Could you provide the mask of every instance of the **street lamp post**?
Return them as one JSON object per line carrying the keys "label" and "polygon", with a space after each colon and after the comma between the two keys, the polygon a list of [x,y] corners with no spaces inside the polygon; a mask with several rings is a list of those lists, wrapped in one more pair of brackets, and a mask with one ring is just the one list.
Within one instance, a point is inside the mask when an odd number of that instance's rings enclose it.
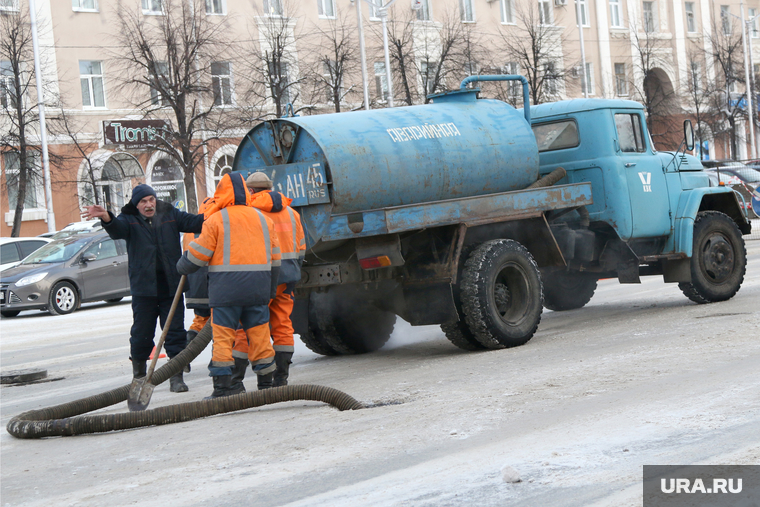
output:
{"label": "street lamp post", "polygon": [[[389,51],[387,32],[387,9],[397,0],[389,0],[385,3],[381,0],[363,0],[377,10],[382,22],[384,53],[386,76],[388,91],[388,103],[390,107],[394,107],[392,80],[390,64]],[[360,43],[360,47],[362,58],[363,77],[365,93],[365,109],[369,109],[368,102],[368,97],[366,71],[366,59],[364,47],[364,39],[363,26],[361,18],[361,9],[357,4],[357,16],[359,16],[358,24]]]}
{"label": "street lamp post", "polygon": [[757,158],[757,152],[755,138],[754,113],[753,108],[750,67],[749,62],[751,55],[748,50],[746,33],[749,27],[749,23],[756,19],[757,15],[745,22],[744,13],[744,6],[743,1],[740,4],[740,16],[742,32],[742,39],[744,56],[745,78],[745,87],[747,98],[747,102],[749,122],[750,146],[750,150],[753,158]]}
{"label": "street lamp post", "polygon": [[360,55],[363,86],[363,94],[364,110],[370,110],[369,99],[368,82],[366,64],[367,66],[366,58],[366,54],[361,6],[361,0],[351,0],[356,1],[357,15],[357,23],[359,34]]}
{"label": "street lamp post", "polygon": [[584,98],[588,98],[588,82],[586,70],[586,63],[583,30],[583,20],[581,16],[581,7],[580,0],[575,0],[576,10],[576,14],[579,30],[579,37],[581,56],[582,63],[581,80]]}

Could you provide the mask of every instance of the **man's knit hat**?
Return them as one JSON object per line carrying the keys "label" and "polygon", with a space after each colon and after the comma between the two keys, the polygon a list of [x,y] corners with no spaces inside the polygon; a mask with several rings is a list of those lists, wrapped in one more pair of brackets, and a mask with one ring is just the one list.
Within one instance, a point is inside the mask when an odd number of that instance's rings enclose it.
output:
{"label": "man's knit hat", "polygon": [[156,193],[152,187],[146,184],[140,184],[135,187],[132,191],[132,196],[130,202],[135,206],[144,198],[151,195],[156,197]]}

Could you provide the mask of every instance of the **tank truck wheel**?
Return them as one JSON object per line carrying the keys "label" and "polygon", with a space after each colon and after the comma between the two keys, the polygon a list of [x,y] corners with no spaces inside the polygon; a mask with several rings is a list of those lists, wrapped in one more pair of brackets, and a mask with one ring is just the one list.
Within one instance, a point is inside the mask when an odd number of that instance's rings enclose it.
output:
{"label": "tank truck wheel", "polygon": [[484,346],[490,349],[514,347],[525,344],[534,334],[539,324],[542,311],[542,285],[538,268],[530,252],[521,244],[512,240],[499,239],[486,242],[475,249],[465,263],[461,281],[462,305],[468,327],[477,340]]}
{"label": "tank truck wheel", "polygon": [[312,302],[309,305],[308,324],[308,328],[306,333],[300,335],[300,339],[309,349],[318,354],[328,356],[340,355],[338,352],[328,345],[323,333],[322,333],[317,325],[317,311],[324,310],[313,303],[318,294],[312,293],[310,296]]}
{"label": "tank truck wheel", "polygon": [[698,212],[694,225],[694,238],[691,265],[692,282],[679,282],[679,287],[690,300],[700,304],[723,301],[728,300],[736,294],[742,284],[746,269],[746,249],[740,231],[734,221],[725,214],[715,211]]}
{"label": "tank truck wheel", "polygon": [[440,326],[446,337],[452,344],[463,350],[472,351],[484,350],[485,348],[475,337],[467,326],[464,320],[464,316],[460,316],[460,320],[458,322],[443,324]]}
{"label": "tank truck wheel", "polygon": [[558,311],[564,311],[582,308],[591,300],[597,287],[597,281],[596,277],[576,272],[554,271],[542,272],[543,293],[544,299],[543,306],[549,310]]}
{"label": "tank truck wheel", "polygon": [[49,295],[49,300],[48,309],[51,315],[65,315],[73,312],[78,309],[80,304],[78,291],[70,282],[62,281],[55,284]]}
{"label": "tank truck wheel", "polygon": [[[313,301],[315,331],[322,337],[328,346],[340,354],[352,355],[376,351],[382,347],[389,339],[394,327],[396,318],[395,314],[381,310],[369,303],[343,298],[333,298],[326,294],[315,294]],[[351,301],[351,306],[345,305],[343,301]]]}

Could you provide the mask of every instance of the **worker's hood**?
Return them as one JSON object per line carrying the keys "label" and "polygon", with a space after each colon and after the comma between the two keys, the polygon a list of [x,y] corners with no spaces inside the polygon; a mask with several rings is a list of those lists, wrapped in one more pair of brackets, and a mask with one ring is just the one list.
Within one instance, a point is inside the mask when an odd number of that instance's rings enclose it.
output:
{"label": "worker's hood", "polygon": [[252,200],[252,206],[266,212],[271,212],[275,213],[280,212],[290,205],[292,200],[279,192],[272,190],[264,190],[253,194]]}
{"label": "worker's hood", "polygon": [[208,204],[208,207],[204,213],[205,217],[208,218],[216,212],[229,206],[242,205],[246,206],[251,204],[251,196],[248,190],[242,175],[228,173],[223,176],[217,187],[213,197],[213,201]]}

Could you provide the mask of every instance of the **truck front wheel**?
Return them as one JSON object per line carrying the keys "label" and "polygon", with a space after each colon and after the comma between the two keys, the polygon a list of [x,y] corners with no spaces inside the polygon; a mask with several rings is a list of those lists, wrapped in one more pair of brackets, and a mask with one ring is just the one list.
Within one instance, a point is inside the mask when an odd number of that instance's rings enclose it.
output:
{"label": "truck front wheel", "polygon": [[518,346],[528,342],[537,329],[542,314],[542,285],[537,265],[529,251],[521,244],[512,240],[500,239],[486,242],[475,249],[467,260],[463,271],[461,284],[462,306],[467,325],[475,338],[486,348],[494,349]]}
{"label": "truck front wheel", "polygon": [[692,281],[679,283],[679,287],[690,300],[700,304],[728,300],[736,294],[742,284],[746,268],[746,252],[741,233],[733,220],[725,214],[715,211],[698,212],[694,225],[694,238],[691,262],[691,273]]}
{"label": "truck front wheel", "polygon": [[595,277],[576,272],[555,271],[553,272],[543,272],[542,277],[544,301],[543,304],[545,308],[555,311],[563,311],[577,309],[581,308],[587,304],[593,296],[597,287],[597,280]]}

